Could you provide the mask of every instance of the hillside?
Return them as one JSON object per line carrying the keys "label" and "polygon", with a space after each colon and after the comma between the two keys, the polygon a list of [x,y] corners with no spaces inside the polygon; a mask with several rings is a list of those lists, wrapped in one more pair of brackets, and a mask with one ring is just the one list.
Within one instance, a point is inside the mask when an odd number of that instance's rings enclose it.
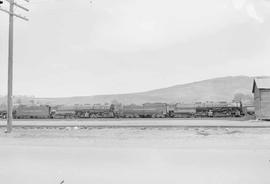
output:
{"label": "hillside", "polygon": [[186,102],[207,101],[231,101],[236,93],[248,94],[252,95],[252,91],[253,77],[239,76],[235,77],[230,77],[218,78],[207,80],[186,84],[182,85],[178,85],[163,89],[155,90],[144,93],[153,96],[170,96],[169,100],[178,100]]}
{"label": "hillside", "polygon": [[[110,103],[115,100],[124,104],[130,104],[132,103],[139,104],[147,102],[165,102],[169,103],[180,102],[186,102],[211,101],[231,101],[236,93],[240,93],[252,95],[251,91],[252,87],[253,77],[241,76],[237,76],[235,77],[229,77],[217,78],[206,80],[164,88],[145,92],[128,94],[108,95],[86,96],[77,97],[59,98],[35,98],[34,101],[43,104],[49,104],[53,105],[60,104],[83,104],[106,103]],[[27,96],[26,101],[32,100]],[[3,97],[1,101],[3,102]],[[24,102],[25,100],[21,100]]]}

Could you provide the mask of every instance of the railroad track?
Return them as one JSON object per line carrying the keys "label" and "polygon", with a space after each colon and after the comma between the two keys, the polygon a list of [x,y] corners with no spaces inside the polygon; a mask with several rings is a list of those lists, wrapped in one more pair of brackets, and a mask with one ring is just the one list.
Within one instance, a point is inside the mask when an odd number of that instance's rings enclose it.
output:
{"label": "railroad track", "polygon": [[[160,128],[270,128],[270,125],[224,125],[14,125],[13,128],[32,129],[41,129],[45,128],[50,129],[63,129],[67,128],[78,129],[82,129],[101,128],[109,128],[107,129],[114,128]],[[6,128],[6,125],[0,125],[0,128]]]}

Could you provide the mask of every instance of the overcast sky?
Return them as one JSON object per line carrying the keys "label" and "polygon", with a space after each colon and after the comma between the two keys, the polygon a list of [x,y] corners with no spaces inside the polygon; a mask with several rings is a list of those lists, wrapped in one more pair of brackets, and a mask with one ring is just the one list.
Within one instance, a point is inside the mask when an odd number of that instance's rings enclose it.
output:
{"label": "overcast sky", "polygon": [[[236,75],[270,75],[270,1],[264,0],[156,0],[93,0],[92,4],[89,0],[32,0],[30,6],[31,12],[25,14],[31,19],[27,22],[16,19],[15,24],[14,93],[22,95],[34,95],[38,97],[54,97],[137,92],[216,77]],[[0,11],[0,95],[5,95],[7,83],[7,58],[8,16]]]}

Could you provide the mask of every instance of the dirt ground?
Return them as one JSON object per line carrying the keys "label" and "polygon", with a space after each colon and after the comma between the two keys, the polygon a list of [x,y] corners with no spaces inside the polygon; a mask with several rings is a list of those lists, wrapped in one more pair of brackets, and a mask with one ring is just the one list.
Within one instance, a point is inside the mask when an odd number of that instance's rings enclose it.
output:
{"label": "dirt ground", "polygon": [[194,184],[270,184],[270,128],[215,128],[151,127],[118,127],[113,128],[103,127],[82,128],[78,127],[67,127],[65,128],[15,128],[12,134],[8,135],[4,133],[4,128],[0,128],[0,183],[7,184],[59,184],[62,180],[66,184],[90,183],[99,184],[110,184],[114,183],[121,184],[147,184],[151,183],[158,184],[168,183],[177,184],[181,183]]}
{"label": "dirt ground", "polygon": [[[172,127],[179,126],[183,127],[194,126],[201,127],[209,126],[216,127],[220,126],[227,127],[239,127],[243,126],[248,127],[260,127],[262,126],[270,128],[270,121],[245,120],[241,118],[223,118],[213,119],[209,118],[197,119],[192,118],[186,119],[179,119],[175,118],[171,119],[139,119],[113,119],[110,118],[106,119],[69,119],[65,120],[61,119],[43,119],[37,120],[33,119],[29,120],[23,120],[25,119],[17,120],[19,119],[13,121],[13,125],[19,127],[28,126],[28,127],[51,126],[70,126],[74,127],[76,126],[111,127],[158,127],[156,126],[163,127]],[[6,120],[1,119],[0,122],[0,127],[6,126]]]}

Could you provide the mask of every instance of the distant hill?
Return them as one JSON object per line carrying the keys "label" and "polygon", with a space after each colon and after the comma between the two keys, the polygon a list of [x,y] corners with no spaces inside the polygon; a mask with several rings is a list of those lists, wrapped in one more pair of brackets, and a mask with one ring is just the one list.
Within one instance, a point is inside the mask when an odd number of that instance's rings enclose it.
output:
{"label": "distant hill", "polygon": [[241,76],[234,77],[228,77],[218,78],[206,80],[185,84],[144,92],[138,93],[125,94],[109,95],[85,96],[78,97],[60,98],[41,98],[35,99],[41,103],[58,104],[82,104],[105,103],[109,103],[113,101],[117,101],[126,104],[141,104],[147,102],[165,102],[169,103],[180,102],[188,102],[209,101],[231,101],[236,93],[241,93],[249,95],[252,95],[251,90],[252,89],[253,77]]}
{"label": "distant hill", "polygon": [[[165,102],[167,103],[184,102],[188,103],[192,102],[207,101],[231,101],[236,93],[242,93],[248,95],[252,95],[252,85],[254,77],[240,76],[233,77],[229,77],[217,78],[206,80],[185,84],[144,92],[138,93],[125,94],[109,95],[85,96],[76,97],[54,98],[35,98],[34,101],[43,104],[49,104],[53,105],[62,104],[83,104],[106,103],[110,103],[114,101],[120,102],[124,104],[141,104],[147,102]],[[26,98],[29,100],[29,97]]]}
{"label": "distant hill", "polygon": [[252,89],[253,81],[254,77],[239,76],[235,77],[228,77],[218,78],[200,81],[181,85],[178,85],[162,89],[155,90],[144,93],[144,94],[148,94],[152,96],[167,96],[171,97],[167,100],[176,100],[186,102],[209,101],[231,101],[235,94],[239,93],[248,94],[252,95]]}

